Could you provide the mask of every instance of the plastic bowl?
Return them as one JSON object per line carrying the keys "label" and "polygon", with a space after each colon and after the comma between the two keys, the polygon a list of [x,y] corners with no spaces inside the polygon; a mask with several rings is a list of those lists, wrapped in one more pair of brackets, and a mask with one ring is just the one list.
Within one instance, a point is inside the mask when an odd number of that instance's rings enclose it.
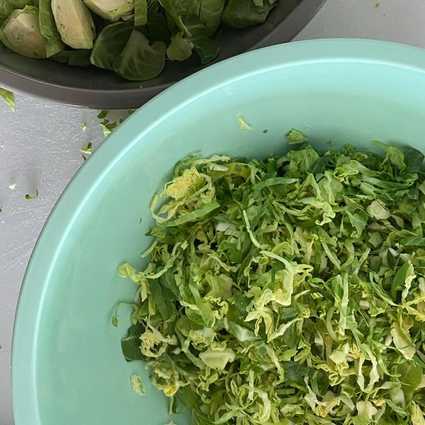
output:
{"label": "plastic bowl", "polygon": [[[35,95],[70,104],[87,106],[101,109],[126,108],[136,108],[175,82],[199,70],[200,66],[198,61],[194,59],[180,63],[168,63],[164,71],[158,78],[141,83],[125,81],[111,72],[92,67],[85,68],[71,67],[51,61],[30,59],[17,55],[0,45],[0,81],[12,87]],[[282,0],[272,12],[265,24],[243,30],[225,29],[218,35],[221,48],[218,61],[244,52],[248,50],[291,40],[313,17],[325,0]]]}
{"label": "plastic bowl", "polygon": [[[160,95],[134,114],[112,135],[84,166],[62,196],[40,238],[28,268],[18,308],[13,347],[13,392],[15,425],[64,425],[87,424],[164,425],[169,421],[166,400],[149,382],[148,374],[141,362],[126,363],[121,355],[120,340],[128,325],[122,316],[118,329],[111,326],[111,311],[116,301],[132,299],[135,289],[132,284],[118,277],[116,271],[118,264],[125,260],[137,263],[138,253],[148,245],[148,239],[144,236],[151,224],[148,206],[152,194],[158,189],[177,160],[195,151],[205,155],[220,153],[257,158],[286,150],[285,133],[292,127],[302,130],[318,145],[330,140],[370,148],[370,140],[403,143],[424,151],[425,109],[425,52],[417,48],[375,41],[345,40],[321,40],[268,48],[243,55],[218,64],[188,78]],[[146,387],[146,396],[140,397],[130,389],[129,378],[132,373],[142,374]],[[242,115],[253,130],[242,130],[237,121]],[[189,425],[189,419],[183,415],[173,419],[179,425]]]}

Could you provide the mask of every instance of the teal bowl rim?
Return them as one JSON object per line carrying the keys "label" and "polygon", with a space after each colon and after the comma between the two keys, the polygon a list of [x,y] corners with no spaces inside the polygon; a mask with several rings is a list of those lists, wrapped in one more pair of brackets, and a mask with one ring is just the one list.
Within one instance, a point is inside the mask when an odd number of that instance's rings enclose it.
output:
{"label": "teal bowl rim", "polygon": [[[409,69],[414,72],[425,72],[425,51],[416,47],[374,40],[346,39],[324,39],[298,42],[270,47],[240,55],[214,65],[183,80],[165,91],[138,110],[102,145],[88,162],[79,170],[66,189],[51,213],[33,252],[23,280],[16,312],[12,350],[12,391],[13,411],[16,425],[42,425],[38,409],[35,371],[37,362],[36,345],[40,324],[40,317],[48,280],[51,276],[62,247],[66,240],[75,221],[89,200],[91,195],[103,181],[105,177],[136,143],[155,143],[143,141],[143,136],[157,127],[172,114],[185,107],[200,97],[232,82],[274,69],[305,65],[318,62],[365,63]],[[119,138],[126,139],[118,144]]]}

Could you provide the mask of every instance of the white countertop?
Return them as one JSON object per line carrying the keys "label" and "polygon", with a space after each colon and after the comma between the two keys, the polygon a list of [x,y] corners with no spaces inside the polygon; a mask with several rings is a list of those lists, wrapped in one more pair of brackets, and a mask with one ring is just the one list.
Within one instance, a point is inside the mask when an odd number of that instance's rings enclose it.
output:
{"label": "white countertop", "polygon": [[[80,149],[90,141],[96,147],[101,143],[103,136],[96,117],[97,111],[78,109],[18,94],[16,112],[12,112],[0,101],[0,209],[0,304],[0,425],[12,425],[10,391],[10,357],[12,330],[15,309],[21,283],[29,257],[44,223],[58,198],[74,174],[83,163]],[[425,47],[425,2],[421,0],[329,0],[312,21],[299,35],[297,39],[336,37],[362,37],[396,41]],[[25,193],[33,194],[37,189],[40,195],[34,200],[25,200]],[[81,129],[83,122],[87,124],[86,130]]]}

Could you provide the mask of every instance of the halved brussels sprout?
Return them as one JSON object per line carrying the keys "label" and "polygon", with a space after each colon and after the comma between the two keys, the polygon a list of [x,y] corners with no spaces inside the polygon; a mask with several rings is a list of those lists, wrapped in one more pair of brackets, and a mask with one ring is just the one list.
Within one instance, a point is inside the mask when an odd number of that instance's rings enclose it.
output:
{"label": "halved brussels sprout", "polygon": [[39,26],[38,13],[38,8],[31,6],[27,6],[22,9],[18,9],[13,11],[3,25],[0,31],[0,39],[7,48],[21,55],[32,58],[46,58],[46,53],[47,41],[42,37]]}
{"label": "halved brussels sprout", "polygon": [[96,14],[107,20],[114,21],[119,19],[124,16],[129,15],[134,9],[134,0],[84,0],[85,4]]}
{"label": "halved brussels sprout", "polygon": [[93,43],[95,36],[95,32],[93,20],[89,10],[85,5],[82,0],[52,0],[51,7],[58,31],[63,42],[69,46],[76,49],[90,49],[93,47]]}

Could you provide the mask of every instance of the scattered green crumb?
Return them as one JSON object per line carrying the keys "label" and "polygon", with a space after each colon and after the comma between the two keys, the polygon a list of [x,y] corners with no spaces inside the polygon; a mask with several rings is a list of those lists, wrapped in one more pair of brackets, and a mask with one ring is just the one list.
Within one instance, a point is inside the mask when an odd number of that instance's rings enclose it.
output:
{"label": "scattered green crumb", "polygon": [[128,116],[114,119],[110,117],[110,111],[106,111],[104,110],[99,112],[97,116],[101,128],[104,136],[106,138],[121,124],[125,121],[127,117],[133,113],[136,109],[128,109],[127,112]]}
{"label": "scattered green crumb", "polygon": [[103,134],[105,138],[109,136],[116,127],[120,124],[121,124],[122,120],[116,121],[111,121],[107,119],[105,119],[100,122],[100,125],[103,132]]}
{"label": "scattered green crumb", "polygon": [[100,121],[99,124],[102,130],[103,134],[105,138],[109,136],[112,132],[118,125],[120,122],[109,120],[108,117],[109,111],[103,110],[98,113],[97,117]]}
{"label": "scattered green crumb", "polygon": [[252,130],[252,126],[248,123],[244,116],[240,115],[238,115],[237,118],[239,126],[241,130]]}
{"label": "scattered green crumb", "polygon": [[99,112],[97,116],[97,118],[101,120],[106,118],[108,114],[108,111],[104,110],[103,110]]}
{"label": "scattered green crumb", "polygon": [[139,375],[133,374],[132,376],[131,374],[130,380],[131,386],[133,391],[138,394],[138,395],[143,396],[145,395],[145,391],[142,379]]}
{"label": "scattered green crumb", "polygon": [[101,123],[100,124],[100,125],[102,129],[103,134],[105,138],[109,136],[112,132],[111,126],[109,124]]}
{"label": "scattered green crumb", "polygon": [[88,142],[87,144],[80,149],[80,152],[84,155],[91,155],[93,152],[93,146],[92,142]]}
{"label": "scattered green crumb", "polygon": [[39,196],[39,192],[37,188],[33,194],[28,194],[30,193],[25,194],[24,198],[27,200],[31,200],[35,199]]}
{"label": "scattered green crumb", "polygon": [[14,112],[15,110],[15,106],[16,106],[14,93],[12,91],[2,88],[0,88],[0,96],[8,106],[10,110]]}

